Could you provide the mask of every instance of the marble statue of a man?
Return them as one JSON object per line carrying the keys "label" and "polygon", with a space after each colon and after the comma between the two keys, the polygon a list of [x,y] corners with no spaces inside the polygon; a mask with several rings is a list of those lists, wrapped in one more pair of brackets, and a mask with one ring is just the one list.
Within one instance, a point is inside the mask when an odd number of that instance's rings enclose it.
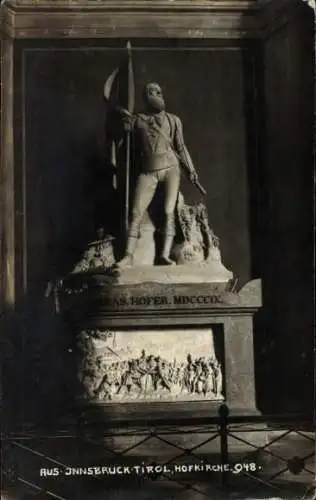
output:
{"label": "marble statue of a man", "polygon": [[140,166],[140,172],[137,178],[131,214],[131,220],[129,228],[126,248],[124,257],[115,264],[119,268],[130,267],[132,263],[141,222],[154,196],[159,185],[163,185],[164,198],[162,207],[164,219],[163,228],[163,242],[160,254],[158,258],[158,265],[170,265],[174,263],[170,258],[170,254],[175,234],[175,210],[179,192],[180,182],[180,167],[184,168],[192,183],[197,184],[198,177],[184,142],[181,121],[176,115],[166,112],[164,98],[160,86],[156,83],[149,83],[145,87],[143,92],[145,111],[134,116],[129,115],[122,112],[126,130],[130,130],[133,136],[134,152],[135,150]]}

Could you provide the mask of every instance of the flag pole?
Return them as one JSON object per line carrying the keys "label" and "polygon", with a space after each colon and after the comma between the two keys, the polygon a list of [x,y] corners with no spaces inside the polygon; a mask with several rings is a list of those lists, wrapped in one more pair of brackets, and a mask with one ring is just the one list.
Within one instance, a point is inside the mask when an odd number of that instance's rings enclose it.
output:
{"label": "flag pole", "polygon": [[[131,130],[126,130],[126,168],[125,191],[125,201],[124,222],[124,226],[126,237],[128,232],[129,224],[129,208],[130,186],[130,179],[131,157]],[[126,46],[127,50],[127,59],[128,57],[127,66],[127,93],[128,91],[127,100],[127,108],[129,113],[133,115],[134,109],[135,92],[134,85],[134,79],[132,59],[132,49],[130,41],[128,41]]]}
{"label": "flag pole", "polygon": [[127,236],[129,225],[129,206],[130,184],[130,164],[131,156],[130,152],[131,146],[131,132],[127,130],[126,135],[126,168],[125,191],[125,200],[124,223],[124,227],[125,233]]}

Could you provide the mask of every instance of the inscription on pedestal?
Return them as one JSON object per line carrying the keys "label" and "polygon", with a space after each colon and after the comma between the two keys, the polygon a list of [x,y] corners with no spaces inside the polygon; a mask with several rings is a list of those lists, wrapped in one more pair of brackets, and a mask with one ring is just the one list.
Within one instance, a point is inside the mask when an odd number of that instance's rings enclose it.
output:
{"label": "inscription on pedestal", "polygon": [[93,330],[81,332],[78,344],[81,360],[79,371],[79,377],[84,397],[89,400],[93,399],[100,402],[163,401],[223,400],[223,381],[221,364],[215,353],[213,332],[210,328],[196,329],[174,329],[135,331]]}
{"label": "inscription on pedestal", "polygon": [[104,298],[104,306],[111,308],[117,308],[150,307],[148,308],[163,306],[167,307],[178,306],[185,306],[189,305],[194,306],[208,306],[216,304],[220,304],[224,301],[220,294],[208,295],[195,295],[189,294],[187,295],[154,295],[156,296],[146,295],[133,296],[125,295],[116,295]]}

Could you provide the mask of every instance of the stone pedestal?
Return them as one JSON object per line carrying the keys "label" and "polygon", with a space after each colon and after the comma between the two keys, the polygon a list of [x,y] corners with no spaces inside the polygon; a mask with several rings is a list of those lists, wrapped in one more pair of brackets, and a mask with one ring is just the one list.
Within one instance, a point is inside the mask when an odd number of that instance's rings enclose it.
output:
{"label": "stone pedestal", "polygon": [[[170,283],[146,282],[130,284],[110,283],[115,278],[95,273],[83,273],[72,276],[64,285],[63,309],[76,329],[75,348],[77,357],[78,381],[77,404],[85,421],[97,423],[101,421],[115,428],[128,424],[131,427],[165,425],[173,424],[178,428],[195,426],[202,420],[210,425],[214,420],[214,430],[218,429],[219,414],[225,407],[230,417],[259,415],[256,405],[253,348],[253,316],[261,305],[261,283],[259,279],[248,283],[238,293],[231,290],[231,282]],[[246,426],[235,426],[234,434],[258,446],[266,444],[267,434],[257,429],[256,425]],[[231,452],[239,453],[252,448],[243,444],[235,438],[229,437],[228,444]],[[139,453],[165,456],[165,451],[152,445]],[[205,447],[205,454],[218,453],[219,442],[215,440]],[[115,448],[126,447],[126,438],[115,437]],[[203,435],[198,432],[188,440],[197,443],[203,441]],[[187,437],[175,436],[175,443],[185,446]],[[136,269],[125,272],[120,278],[124,281]]]}
{"label": "stone pedestal", "polygon": [[[192,358],[192,363],[208,363],[211,358],[221,365],[222,372],[223,399],[199,396],[184,406],[184,401],[193,399],[183,397],[184,391],[177,396],[172,392],[173,407],[169,415],[216,415],[219,403],[223,400],[232,413],[256,414],[253,350],[253,316],[261,305],[261,280],[251,281],[237,293],[230,291],[230,282],[206,283],[174,283],[144,282],[137,284],[118,284],[110,282],[112,278],[100,273],[83,273],[72,276],[65,284],[63,298],[63,309],[77,332],[77,349],[80,360],[81,379],[96,377],[91,386],[101,381],[106,356],[112,363],[120,363],[119,376],[122,376],[128,362],[145,356],[155,360],[158,356],[164,362],[177,364],[176,369],[188,363],[188,355]],[[164,404],[151,401],[139,402],[136,396],[131,403],[119,397],[115,408],[112,400],[89,398],[86,393],[85,404],[102,406],[102,413],[109,418],[118,418],[121,409],[124,414],[129,405],[133,404],[133,416],[137,418],[143,415],[156,417],[169,413]],[[94,366],[98,374],[89,372],[89,363]],[[178,344],[179,361],[175,359]],[[166,388],[166,400],[170,399]]]}

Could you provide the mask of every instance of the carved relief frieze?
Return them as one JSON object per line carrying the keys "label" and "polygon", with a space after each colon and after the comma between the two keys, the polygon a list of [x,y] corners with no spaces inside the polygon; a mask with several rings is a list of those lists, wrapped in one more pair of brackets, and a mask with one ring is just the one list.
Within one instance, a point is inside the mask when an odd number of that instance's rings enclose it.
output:
{"label": "carved relief frieze", "polygon": [[[212,332],[208,330],[203,332],[185,332],[184,337],[185,348],[179,348],[178,352],[169,350],[167,345],[181,339],[181,332],[174,332],[174,338],[165,343],[166,335],[160,339],[161,332],[120,332],[105,330],[87,330],[80,332],[77,345],[77,353],[79,357],[78,370],[78,377],[83,398],[100,402],[164,401],[223,400],[223,375],[221,362],[217,359],[214,349]],[[205,336],[205,342],[209,347],[204,356],[196,350],[194,343],[197,334]]]}

